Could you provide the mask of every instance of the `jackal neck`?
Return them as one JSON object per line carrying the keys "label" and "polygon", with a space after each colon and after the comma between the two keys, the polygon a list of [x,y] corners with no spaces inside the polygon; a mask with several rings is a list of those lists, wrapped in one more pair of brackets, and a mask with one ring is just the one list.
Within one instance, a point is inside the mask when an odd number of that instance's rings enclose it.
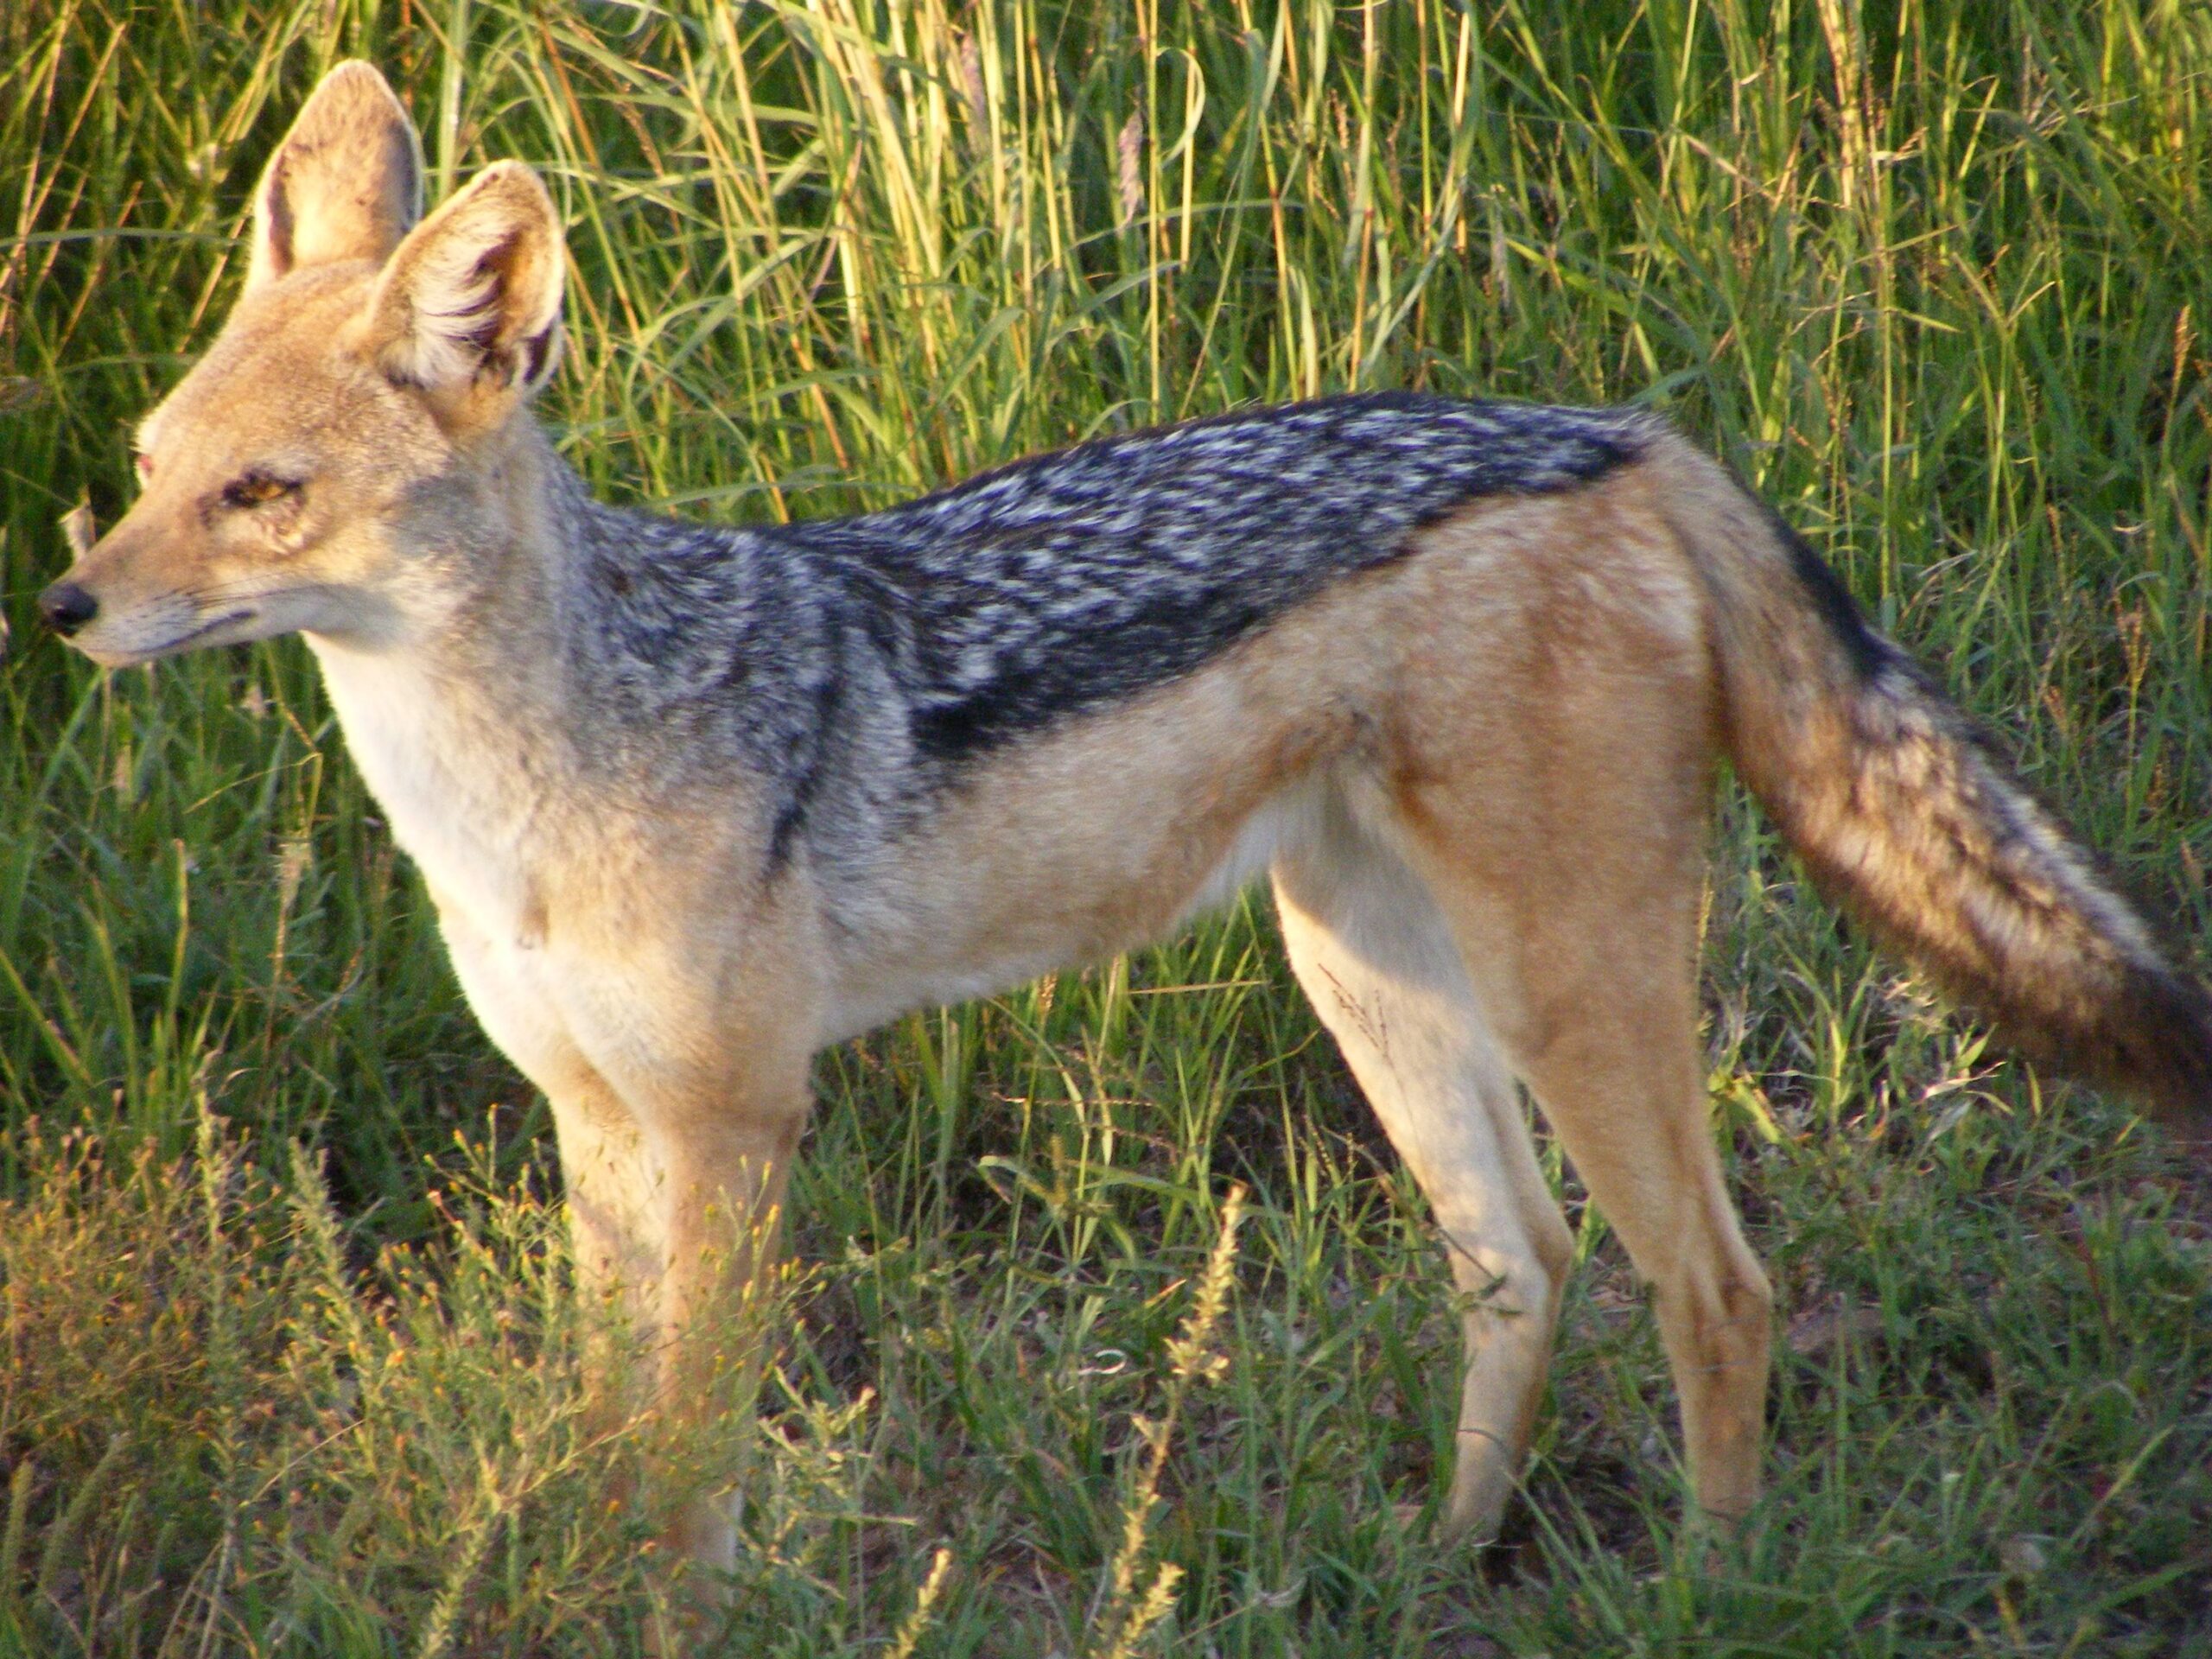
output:
{"label": "jackal neck", "polygon": [[582,771],[569,717],[575,675],[563,641],[575,632],[564,497],[582,488],[534,428],[522,428],[470,457],[467,476],[435,486],[411,515],[393,607],[401,620],[385,637],[359,640],[307,635],[351,750],[401,840],[428,867],[431,861],[411,843],[431,838],[434,822],[461,817],[506,838],[548,793],[571,788]]}

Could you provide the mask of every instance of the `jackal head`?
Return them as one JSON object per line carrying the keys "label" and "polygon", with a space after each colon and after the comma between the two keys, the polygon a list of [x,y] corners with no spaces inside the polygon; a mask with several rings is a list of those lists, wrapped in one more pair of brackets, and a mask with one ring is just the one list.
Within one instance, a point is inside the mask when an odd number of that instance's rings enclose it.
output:
{"label": "jackal head", "polygon": [[250,265],[241,295],[214,345],[137,431],[141,494],[124,517],[39,600],[46,620],[99,663],[142,663],[188,648],[305,631],[366,648],[397,643],[454,604],[488,553],[512,540],[507,480],[518,411],[551,372],[557,353],[564,255],[559,219],[543,186],[526,166],[495,163],[424,220],[421,148],[410,118],[376,69],[349,62],[326,76],[270,161],[256,194]]}

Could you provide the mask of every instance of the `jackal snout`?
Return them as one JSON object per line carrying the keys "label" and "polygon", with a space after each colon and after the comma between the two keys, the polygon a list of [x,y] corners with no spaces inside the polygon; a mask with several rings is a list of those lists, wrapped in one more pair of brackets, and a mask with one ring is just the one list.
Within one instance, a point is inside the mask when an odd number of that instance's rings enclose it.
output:
{"label": "jackal snout", "polygon": [[[64,638],[71,636],[98,614],[98,599],[66,576],[49,585],[40,595],[36,608],[48,625]],[[72,554],[73,566],[81,565],[97,539],[90,505],[82,502],[62,516],[59,524],[64,539]],[[0,649],[4,649],[4,632],[0,632]]]}
{"label": "jackal snout", "polygon": [[39,613],[48,626],[65,638],[72,636],[98,615],[99,602],[88,591],[66,577],[53,583],[41,593],[37,602]]}

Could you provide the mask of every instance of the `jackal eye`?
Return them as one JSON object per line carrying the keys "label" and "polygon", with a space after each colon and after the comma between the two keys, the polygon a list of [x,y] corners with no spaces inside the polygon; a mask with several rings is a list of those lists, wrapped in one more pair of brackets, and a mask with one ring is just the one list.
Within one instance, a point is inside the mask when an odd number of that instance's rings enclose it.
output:
{"label": "jackal eye", "polygon": [[222,491],[223,504],[231,508],[245,509],[266,505],[294,493],[301,487],[297,481],[285,479],[270,473],[255,472],[245,474],[226,485]]}

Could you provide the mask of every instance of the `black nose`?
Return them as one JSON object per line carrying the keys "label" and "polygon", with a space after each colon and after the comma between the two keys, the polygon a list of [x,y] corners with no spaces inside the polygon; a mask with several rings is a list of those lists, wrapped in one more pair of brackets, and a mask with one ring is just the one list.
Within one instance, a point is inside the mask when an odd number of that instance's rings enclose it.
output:
{"label": "black nose", "polygon": [[41,594],[38,601],[39,611],[48,624],[57,632],[66,637],[73,635],[98,614],[99,604],[93,595],[74,582],[64,580],[53,584]]}

